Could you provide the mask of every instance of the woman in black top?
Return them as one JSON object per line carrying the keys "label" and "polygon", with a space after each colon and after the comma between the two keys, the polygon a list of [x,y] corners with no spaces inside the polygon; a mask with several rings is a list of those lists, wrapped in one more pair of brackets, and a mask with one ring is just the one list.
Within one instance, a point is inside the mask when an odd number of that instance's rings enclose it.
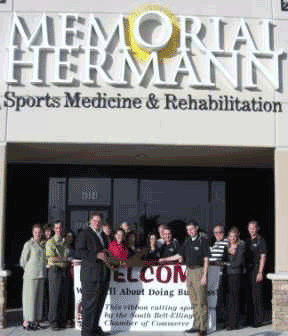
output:
{"label": "woman in black top", "polygon": [[160,250],[157,246],[157,234],[152,232],[148,234],[147,241],[147,251],[144,256],[143,259],[145,260],[154,261],[158,261],[158,260],[160,257]]}
{"label": "woman in black top", "polygon": [[226,263],[226,275],[227,297],[226,307],[227,309],[227,330],[239,329],[240,309],[240,290],[241,276],[243,272],[245,263],[245,243],[242,241],[240,241],[240,236],[238,228],[234,227],[229,230],[228,235],[228,245],[225,249],[224,256],[224,260]]}

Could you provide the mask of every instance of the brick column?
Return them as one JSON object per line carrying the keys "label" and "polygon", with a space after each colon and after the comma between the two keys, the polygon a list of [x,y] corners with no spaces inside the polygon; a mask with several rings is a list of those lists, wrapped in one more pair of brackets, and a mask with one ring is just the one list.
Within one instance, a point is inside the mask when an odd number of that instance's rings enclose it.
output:
{"label": "brick column", "polygon": [[273,289],[272,294],[272,323],[273,329],[283,331],[288,331],[288,273],[281,273],[283,274],[277,273],[279,274],[269,274],[268,277],[272,282]]}
{"label": "brick column", "polygon": [[273,329],[281,331],[288,331],[288,232],[287,228],[288,218],[288,206],[287,208],[288,200],[288,149],[284,148],[275,149],[275,273],[267,275],[268,279],[272,280],[273,293],[272,302]]}
{"label": "brick column", "polygon": [[6,318],[5,314],[6,308],[7,294],[6,289],[7,291],[6,281],[7,277],[6,279],[7,274],[3,274],[6,276],[1,276],[0,274],[0,329],[4,328],[5,326],[5,322]]}

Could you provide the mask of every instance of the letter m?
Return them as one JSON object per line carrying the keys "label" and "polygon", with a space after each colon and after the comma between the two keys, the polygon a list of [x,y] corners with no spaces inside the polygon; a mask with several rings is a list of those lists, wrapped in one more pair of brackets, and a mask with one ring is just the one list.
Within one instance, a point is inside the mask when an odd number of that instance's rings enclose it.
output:
{"label": "letter m", "polygon": [[115,25],[114,28],[108,37],[106,37],[106,35],[101,26],[99,19],[95,19],[93,15],[91,14],[89,18],[89,25],[88,38],[87,43],[88,41],[88,46],[91,46],[92,35],[92,31],[94,31],[95,32],[99,42],[98,43],[101,47],[107,50],[112,43],[116,37],[118,31],[119,40],[118,42],[121,50],[126,49],[125,32],[125,28],[124,30],[125,25],[124,18],[121,14],[118,20]]}
{"label": "letter m", "polygon": [[27,48],[31,47],[32,44],[37,41],[37,39],[40,35],[41,31],[41,47],[51,47],[48,36],[48,28],[47,15],[43,14],[40,21],[32,34],[30,34],[26,24],[23,18],[19,18],[15,13],[12,20],[12,25],[11,29],[9,46],[11,47],[17,45],[17,38],[20,34],[21,41],[24,45]]}

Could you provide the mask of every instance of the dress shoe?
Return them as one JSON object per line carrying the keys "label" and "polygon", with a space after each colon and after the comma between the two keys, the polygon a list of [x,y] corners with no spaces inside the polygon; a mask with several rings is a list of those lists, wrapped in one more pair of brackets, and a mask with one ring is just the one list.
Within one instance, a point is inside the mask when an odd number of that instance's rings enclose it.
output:
{"label": "dress shoe", "polygon": [[104,332],[101,327],[98,327],[96,332],[98,332],[96,333],[100,336],[107,336],[111,334],[108,332]]}
{"label": "dress shoe", "polygon": [[193,327],[187,330],[184,331],[187,333],[195,333],[201,331],[198,329]]}
{"label": "dress shoe", "polygon": [[57,331],[61,330],[61,329],[58,323],[54,322],[52,323],[50,323],[50,327],[53,331]]}
{"label": "dress shoe", "polygon": [[55,325],[50,328],[54,331],[58,331],[62,329],[57,325]]}
{"label": "dress shoe", "polygon": [[22,328],[27,331],[34,330],[35,330],[32,326],[32,325],[29,321],[27,325],[22,324]]}
{"label": "dress shoe", "polygon": [[202,330],[201,332],[201,330],[198,332],[198,336],[206,336],[207,334],[207,332]]}
{"label": "dress shoe", "polygon": [[241,328],[239,326],[231,327],[232,326],[228,326],[227,325],[226,330],[237,330]]}
{"label": "dress shoe", "polygon": [[39,322],[35,322],[34,324],[33,322],[32,328],[35,330],[40,330],[44,328],[44,327],[41,326]]}
{"label": "dress shoe", "polygon": [[66,326],[67,322],[65,321],[59,321],[58,326],[59,324],[60,329],[66,329]]}
{"label": "dress shoe", "polygon": [[66,328],[74,328],[75,326],[75,324],[73,320],[68,320],[66,324]]}

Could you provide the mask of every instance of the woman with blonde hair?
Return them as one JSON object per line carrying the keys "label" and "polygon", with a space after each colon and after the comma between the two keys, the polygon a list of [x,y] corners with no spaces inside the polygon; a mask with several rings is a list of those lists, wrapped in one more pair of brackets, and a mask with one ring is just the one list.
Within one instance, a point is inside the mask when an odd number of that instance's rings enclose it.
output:
{"label": "woman with blonde hair", "polygon": [[32,232],[33,237],[24,244],[20,259],[20,266],[24,269],[23,282],[22,305],[23,303],[23,328],[28,330],[40,329],[39,322],[42,318],[43,299],[44,291],[44,281],[46,274],[46,259],[43,245],[41,244],[42,230],[39,224],[35,224],[33,227]]}
{"label": "woman with blonde hair", "polygon": [[224,256],[224,260],[226,263],[226,269],[227,301],[226,303],[227,307],[227,330],[239,329],[240,309],[240,294],[241,276],[243,273],[245,266],[245,243],[240,240],[240,235],[238,227],[232,227],[228,233],[228,245],[225,249]]}

